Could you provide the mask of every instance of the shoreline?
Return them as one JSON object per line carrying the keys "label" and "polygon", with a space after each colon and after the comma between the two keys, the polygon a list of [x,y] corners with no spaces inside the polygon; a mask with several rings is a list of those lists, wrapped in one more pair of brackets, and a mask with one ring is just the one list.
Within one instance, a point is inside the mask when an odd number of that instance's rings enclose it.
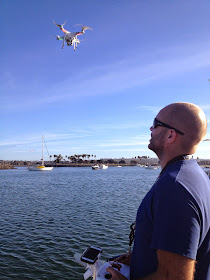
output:
{"label": "shoreline", "polygon": [[11,169],[15,169],[15,166],[13,166],[9,164],[5,163],[6,164],[0,164],[0,170]]}
{"label": "shoreline", "polygon": [[[46,163],[45,166],[48,167],[84,167],[91,167],[95,164],[93,163],[75,163],[61,164],[63,163],[54,164]],[[13,169],[17,169],[17,167],[29,167],[30,165],[28,164],[14,165],[7,163],[0,163],[0,170]],[[119,166],[123,167],[130,166],[136,166],[136,164],[132,163],[121,163],[123,164],[115,163],[107,163],[104,165],[107,165],[109,167],[115,167]],[[210,168],[210,164],[205,164],[201,163],[203,164],[199,164],[201,168]],[[155,166],[160,167],[160,165],[158,164],[152,164],[152,166]]]}
{"label": "shoreline", "polygon": [[[83,164],[73,163],[71,164],[59,164],[55,165],[45,164],[46,167],[52,167],[54,168],[59,167],[57,168],[62,167],[91,167],[95,164]],[[12,166],[14,165],[4,164],[0,164],[0,170],[7,169],[16,169],[18,167],[29,167],[29,165],[16,165]],[[109,167],[115,167],[119,166],[123,167],[130,166],[136,166],[136,164],[126,163],[128,164],[104,164],[107,165]],[[159,165],[155,165],[158,166],[159,168]]]}

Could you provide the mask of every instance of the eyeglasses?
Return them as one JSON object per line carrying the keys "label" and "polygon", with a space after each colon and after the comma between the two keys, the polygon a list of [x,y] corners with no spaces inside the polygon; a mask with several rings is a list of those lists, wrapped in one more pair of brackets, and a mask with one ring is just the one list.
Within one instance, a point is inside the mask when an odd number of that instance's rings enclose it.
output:
{"label": "eyeglasses", "polygon": [[153,126],[151,127],[156,128],[158,126],[160,126],[175,130],[175,131],[181,135],[184,135],[184,133],[177,129],[173,127],[162,122],[155,118],[153,122]]}

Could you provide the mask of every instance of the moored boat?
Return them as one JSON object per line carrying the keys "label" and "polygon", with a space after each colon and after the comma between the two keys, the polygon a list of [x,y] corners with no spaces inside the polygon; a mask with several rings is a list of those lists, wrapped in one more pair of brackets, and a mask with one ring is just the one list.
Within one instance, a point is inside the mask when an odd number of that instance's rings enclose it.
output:
{"label": "moored boat", "polygon": [[96,164],[93,166],[92,167],[93,170],[97,170],[101,168],[100,167],[98,164]]}
{"label": "moored boat", "polygon": [[109,167],[107,165],[103,164],[101,166],[100,164],[100,169],[107,169]]}
{"label": "moored boat", "polygon": [[149,166],[144,166],[144,168],[149,169],[158,169],[158,166],[148,165]]}
{"label": "moored boat", "polygon": [[48,167],[44,166],[44,158],[43,143],[44,139],[42,135],[42,161],[41,165],[37,165],[29,166],[28,169],[30,171],[52,171],[53,167]]}
{"label": "moored boat", "polygon": [[50,171],[54,168],[52,167],[47,167],[43,165],[36,165],[38,166],[34,165],[36,166],[30,166],[27,168],[31,171]]}

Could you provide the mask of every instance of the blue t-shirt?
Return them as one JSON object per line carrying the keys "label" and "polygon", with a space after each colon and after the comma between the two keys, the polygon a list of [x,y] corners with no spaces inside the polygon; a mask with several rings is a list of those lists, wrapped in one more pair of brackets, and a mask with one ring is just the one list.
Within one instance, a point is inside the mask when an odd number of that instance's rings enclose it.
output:
{"label": "blue t-shirt", "polygon": [[200,168],[195,160],[181,160],[173,163],[167,166],[163,173],[144,198],[138,210],[136,220],[136,228],[134,244],[131,263],[131,278],[144,277],[156,271],[158,266],[157,249],[175,253],[196,260],[196,265],[195,280],[210,280],[210,180],[203,170]]}

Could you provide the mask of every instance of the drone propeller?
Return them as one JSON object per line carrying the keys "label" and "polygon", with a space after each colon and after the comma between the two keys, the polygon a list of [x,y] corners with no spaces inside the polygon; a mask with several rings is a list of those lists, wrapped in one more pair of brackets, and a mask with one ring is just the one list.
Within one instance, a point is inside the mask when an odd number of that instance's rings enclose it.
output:
{"label": "drone propeller", "polygon": [[82,31],[84,34],[84,31],[88,29],[93,30],[93,28],[86,26],[81,25],[83,24],[77,24],[74,26],[82,26]]}
{"label": "drone propeller", "polygon": [[57,24],[53,19],[53,23],[58,27],[61,29],[63,29],[63,27],[66,23],[66,21],[62,24],[61,25]]}
{"label": "drone propeller", "polygon": [[82,31],[89,29],[89,30],[93,30],[93,28],[87,26],[83,26],[82,29]]}

